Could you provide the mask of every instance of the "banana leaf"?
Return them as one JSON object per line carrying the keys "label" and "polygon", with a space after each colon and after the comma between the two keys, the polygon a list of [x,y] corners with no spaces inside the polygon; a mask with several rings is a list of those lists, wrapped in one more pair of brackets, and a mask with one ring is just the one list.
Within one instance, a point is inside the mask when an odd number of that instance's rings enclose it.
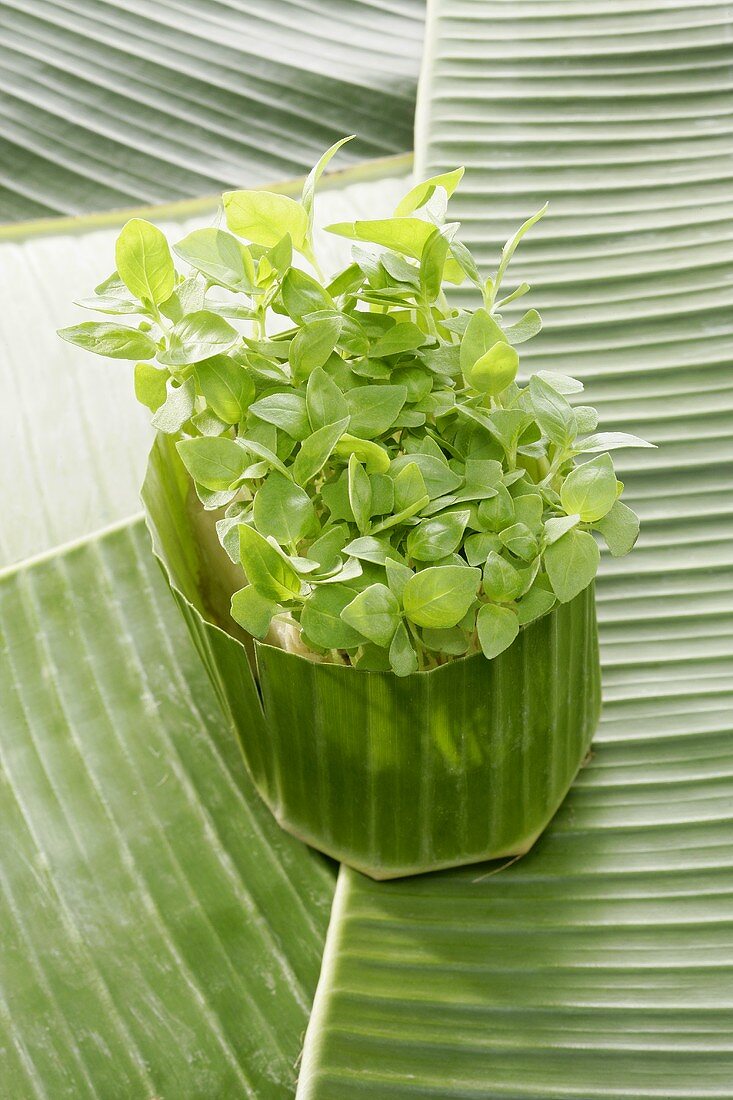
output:
{"label": "banana leaf", "polygon": [[257,6],[203,1],[151,4],[101,0],[4,0],[0,52],[0,221],[13,221],[161,203],[289,178],[311,167],[323,150],[345,134],[357,135],[343,156],[353,163],[411,149],[415,93],[423,32],[424,0],[405,0],[387,5],[370,0],[343,0],[337,7],[325,0],[270,0]]}
{"label": "banana leaf", "polygon": [[[88,311],[71,305],[110,273],[116,236],[127,218],[138,212],[158,223],[177,241],[191,230],[214,222],[219,199],[185,203],[150,210],[0,227],[0,296],[4,304],[0,317],[0,384],[7,399],[0,403],[0,439],[12,476],[0,476],[0,568],[120,521],[140,511],[139,496],[150,441],[149,414],[135,400],[129,365],[93,356],[58,339],[56,328],[91,317]],[[409,158],[398,158],[325,176],[316,206],[316,224],[357,217],[375,207],[389,215],[406,188]],[[321,232],[317,243],[325,264],[336,263],[346,245],[333,236]],[[278,188],[286,193],[298,195],[303,181],[294,179]]]}
{"label": "banana leaf", "polygon": [[450,207],[464,238],[487,270],[494,269],[502,243],[517,224],[550,198],[550,212],[516,253],[516,278],[536,285],[532,301],[545,315],[547,328],[527,353],[529,363],[581,377],[608,427],[629,427],[660,445],[654,455],[621,463],[628,500],[642,516],[642,540],[628,560],[604,560],[597,585],[605,709],[591,758],[547,833],[522,860],[378,885],[346,868],[340,872],[317,997],[306,1037],[298,1100],[435,1097],[441,1100],[700,1099],[730,1094],[733,1078],[731,970],[733,963],[733,852],[730,811],[733,788],[733,611],[731,301],[729,236],[731,231],[728,39],[732,21],[727,5],[670,5],[464,4],[432,0],[418,112],[417,172],[424,175],[467,164],[466,176]]}
{"label": "banana leaf", "polygon": [[521,631],[510,648],[490,662],[481,653],[405,678],[314,661],[247,637],[229,615],[229,598],[246,579],[217,543],[212,514],[204,511],[171,437],[159,434],[152,448],[142,495],[154,549],[213,682],[237,732],[248,769],[261,796],[283,828],[322,851],[380,880],[527,851],[552,818],[586,755],[598,721],[600,688],[594,585]]}
{"label": "banana leaf", "polygon": [[258,798],[242,765],[241,756],[150,552],[148,534],[139,520],[0,577],[0,820],[2,824],[0,986],[0,1092],[14,1100],[43,1096],[56,1098],[237,1096],[281,1100],[293,1093],[300,1042],[317,978],[333,885],[333,870],[324,859],[280,830]]}
{"label": "banana leaf", "polygon": [[[517,256],[523,274],[536,279],[549,324],[536,346],[546,365],[582,375],[603,414],[661,444],[651,461],[627,462],[629,494],[643,518],[642,542],[627,563],[605,561],[598,591],[606,708],[593,755],[551,830],[521,861],[382,884],[342,871],[302,1064],[300,1094],[307,1097],[487,1097],[542,1100],[727,1096],[732,1075],[730,985],[733,876],[730,841],[731,757],[731,473],[729,273],[730,189],[725,175],[727,83],[725,6],[613,9],[521,3],[460,10],[445,2],[432,10],[418,148],[425,171],[469,161],[463,234],[487,263],[515,223],[553,193],[552,213]],[[258,1037],[264,1026],[257,999],[215,1003],[220,1017],[193,1018],[201,1002],[192,986],[173,997],[164,984],[146,998],[143,984],[166,957],[165,936],[132,883],[133,915],[122,888],[108,900],[96,881],[129,884],[129,829],[140,853],[150,821],[138,821],[140,799],[116,804],[106,786],[118,781],[120,754],[93,789],[101,805],[117,807],[96,832],[85,830],[87,801],[65,793],[72,766],[84,772],[93,733],[99,769],[118,712],[127,735],[161,746],[153,720],[157,711],[187,751],[221,731],[223,748],[236,749],[185,641],[168,593],[142,599],[144,577],[152,584],[145,531],[135,526],[135,543],[116,556],[106,596],[90,585],[100,571],[97,542],[78,555],[71,599],[68,559],[59,554],[2,578],[2,691],[4,779],[2,863],[6,901],[0,1070],[15,1096],[248,1094],[223,1052],[221,1024]],[[160,671],[158,708],[142,713],[143,685],[133,680],[128,700],[94,685],[108,652],[113,673],[144,653],[148,672]],[[171,908],[202,987],[224,996],[188,895]],[[212,700],[201,721],[165,687],[176,664],[190,688]],[[94,657],[75,640],[73,606],[89,588],[85,619],[101,629]],[[261,1061],[248,1047],[249,1094],[288,1096],[289,1083],[260,1084]],[[130,1037],[141,1007],[157,1043],[147,1063]],[[241,931],[239,896],[220,915],[223,943]],[[267,952],[239,953],[245,971],[271,972]],[[58,403],[27,419],[51,432],[60,416]],[[236,858],[244,881],[268,861],[254,845],[251,866]],[[242,811],[225,808],[219,826],[242,829]],[[182,802],[169,805],[166,834],[174,837]],[[53,482],[60,443],[38,470]],[[37,363],[32,349],[16,366],[10,382]],[[23,694],[9,693],[10,653]],[[282,1072],[298,1043],[283,1039]],[[29,515],[43,481],[22,497]],[[190,848],[209,869],[212,856],[193,843]],[[73,481],[51,503],[69,505]],[[152,792],[157,802],[169,792],[170,778]],[[261,1000],[278,1012],[265,981]],[[192,812],[190,817],[203,831],[207,814]],[[3,324],[15,315],[6,296]]]}

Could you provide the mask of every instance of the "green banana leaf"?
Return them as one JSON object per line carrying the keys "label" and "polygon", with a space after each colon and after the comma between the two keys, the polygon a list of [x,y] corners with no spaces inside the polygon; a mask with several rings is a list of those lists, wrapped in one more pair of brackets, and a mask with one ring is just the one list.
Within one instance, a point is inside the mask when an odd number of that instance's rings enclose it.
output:
{"label": "green banana leaf", "polygon": [[[151,437],[148,412],[135,401],[130,365],[93,356],[58,339],[56,328],[91,317],[90,313],[71,304],[110,273],[116,235],[132,212],[0,227],[0,386],[6,398],[0,405],[0,439],[13,475],[0,477],[0,568],[125,519],[140,511],[139,496]],[[389,215],[407,186],[410,159],[402,157],[347,169],[324,177],[315,212],[317,225],[356,218],[375,208]],[[217,218],[218,200],[205,200],[142,211],[176,239]],[[336,263],[348,245],[331,235],[320,232],[317,246],[325,264]],[[303,180],[291,180],[278,188],[285,193],[299,195]]]}
{"label": "green banana leaf", "polygon": [[300,1043],[317,978],[335,873],[323,858],[280,830],[253,790],[237,746],[150,552],[147,532],[140,520],[0,577],[0,819],[2,823],[0,985],[0,1093],[8,1098],[233,1097],[279,1100],[293,1093]]}
{"label": "green banana leaf", "polygon": [[730,9],[726,4],[615,5],[432,2],[418,111],[417,173],[423,175],[467,164],[466,176],[450,207],[464,238],[490,271],[515,223],[550,199],[550,211],[516,255],[516,276],[538,286],[531,303],[544,312],[548,328],[527,353],[533,364],[582,377],[607,426],[626,426],[659,444],[659,451],[621,463],[628,498],[643,519],[641,543],[627,560],[604,561],[598,586],[605,706],[593,753],[550,829],[522,860],[379,885],[345,868],[340,874],[315,1005],[307,1031],[298,1100],[340,1100],[344,1097],[528,1100],[694,1098],[730,1095],[733,1076],[731,969],[733,965],[733,739],[733,541],[733,378],[731,374],[730,191]]}
{"label": "green banana leaf", "polygon": [[255,6],[199,0],[183,4],[97,0],[3,0],[0,55],[0,222],[169,202],[288,178],[310,168],[324,150],[346,133],[357,136],[342,156],[351,162],[411,150],[415,93],[423,32],[424,0],[385,4],[371,0],[268,0]]}
{"label": "green banana leaf", "polygon": [[[552,197],[552,212],[517,256],[549,324],[536,346],[543,365],[581,374],[605,419],[649,435],[661,450],[626,465],[629,494],[644,520],[641,545],[624,563],[605,561],[598,590],[606,708],[593,755],[549,833],[523,860],[379,885],[348,871],[341,872],[301,1068],[300,1097],[417,1097],[534,1100],[725,1097],[732,1079],[730,986],[733,877],[730,839],[731,767],[731,418],[729,248],[731,209],[725,170],[727,73],[725,38],[730,24],[724,5],[633,7],[488,3],[465,10],[445,0],[433,10],[418,133],[422,170],[469,164],[465,192],[453,201],[466,238],[487,264],[517,219]],[[237,750],[150,558],[145,530],[134,525],[0,577],[4,938],[2,946],[0,1076],[10,1096],[288,1096],[316,973],[322,930],[331,887],[321,861],[268,825],[238,761]],[[14,521],[27,523],[47,478],[61,490],[46,505],[49,514],[70,505],[95,463],[80,463],[62,480],[55,467],[66,446],[60,397],[24,411],[32,447],[9,447],[14,482],[37,448],[36,479]],[[5,296],[2,326],[17,355],[6,393],[28,369],[39,397],[61,369],[51,354],[41,375],[30,336],[13,331],[14,304]],[[250,809],[228,797],[215,756],[225,760]],[[293,853],[286,865],[295,893],[270,886],[281,851]],[[270,979],[287,962],[299,976],[300,997]],[[46,518],[36,543],[52,546],[57,538]],[[259,911],[244,905],[237,880],[260,900]],[[69,237],[65,262],[72,271],[79,240]],[[264,1036],[280,1025],[278,1056]],[[40,440],[57,428],[56,446],[45,451]],[[276,920],[277,959],[265,931]],[[313,915],[313,933],[304,933],[303,906]]]}

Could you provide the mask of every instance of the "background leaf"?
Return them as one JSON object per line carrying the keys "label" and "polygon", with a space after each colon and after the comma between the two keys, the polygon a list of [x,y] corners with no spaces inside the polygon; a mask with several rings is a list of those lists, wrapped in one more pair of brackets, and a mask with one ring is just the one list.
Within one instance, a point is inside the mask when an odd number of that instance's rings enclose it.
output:
{"label": "background leaf", "polygon": [[255,8],[198,0],[186,5],[148,5],[86,0],[80,8],[54,0],[13,0],[4,6],[0,90],[5,108],[0,119],[0,220],[20,220],[168,202],[286,179],[306,171],[329,145],[349,133],[357,136],[340,154],[341,165],[411,149],[416,84],[422,45],[424,0],[402,0],[387,7],[372,0],[343,0],[336,9],[328,0],[271,1]]}
{"label": "background leaf", "polygon": [[11,841],[2,848],[3,994],[15,1007],[0,1023],[3,1092],[18,1099],[43,1094],[60,1097],[234,1095],[279,1100],[292,1094],[299,1043],[318,973],[333,879],[326,861],[281,831],[254,792],[235,740],[153,559],[146,529],[138,522],[0,578],[0,692],[2,699],[0,814]]}

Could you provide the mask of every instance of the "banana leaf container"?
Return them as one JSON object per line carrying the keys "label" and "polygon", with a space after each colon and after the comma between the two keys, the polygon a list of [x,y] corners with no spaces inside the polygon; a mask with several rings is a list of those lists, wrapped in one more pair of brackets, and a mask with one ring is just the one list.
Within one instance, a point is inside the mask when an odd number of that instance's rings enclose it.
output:
{"label": "banana leaf container", "polygon": [[527,852],[545,828],[565,796],[588,751],[600,712],[600,679],[594,585],[522,630],[512,646],[491,662],[478,653],[404,678],[313,661],[248,637],[229,616],[230,594],[245,582],[219,545],[209,515],[204,513],[170,437],[159,435],[152,448],[142,494],[153,548],[226,713],[239,739],[247,767],[263,800],[284,829],[327,854],[375,878],[385,879]]}

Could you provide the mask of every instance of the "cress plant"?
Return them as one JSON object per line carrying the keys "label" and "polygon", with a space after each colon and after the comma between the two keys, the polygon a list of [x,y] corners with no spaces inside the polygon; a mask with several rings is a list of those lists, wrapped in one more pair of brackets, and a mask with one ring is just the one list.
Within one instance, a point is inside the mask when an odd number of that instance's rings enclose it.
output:
{"label": "cress plant", "polygon": [[[540,332],[541,320],[534,308],[509,324],[503,310],[530,289],[525,282],[507,294],[502,285],[515,248],[546,208],[527,220],[505,246],[495,275],[483,277],[444,211],[464,169],[438,175],[414,187],[398,205],[394,218],[331,225],[328,231],[355,241],[352,263],[329,279],[320,275],[313,244],[313,200],[316,183],[341,141],[324,155],[304,185],[301,201],[260,190],[226,192],[222,198],[228,232],[218,228],[196,229],[172,248],[185,267],[178,272],[163,232],[138,218],[125,224],[116,243],[116,271],[82,304],[114,319],[75,325],[59,332],[64,339],[104,356],[135,360],[135,391],[159,431],[172,434],[204,508],[218,512],[217,532],[225,552],[244,567],[247,583],[232,597],[232,617],[254,636],[263,639],[276,618],[299,624],[302,643],[319,656],[367,670],[390,669],[400,676],[482,649],[489,660],[511,645],[521,628],[582,591],[596,576],[600,553],[592,531],[600,533],[613,556],[629,553],[638,537],[638,517],[623,503],[609,450],[649,444],[631,435],[598,432],[596,410],[567,400],[584,389],[579,380],[541,369],[519,385],[517,347]],[[444,288],[466,280],[476,285],[484,303],[474,310],[451,307]],[[293,264],[296,252],[310,264],[317,278]]]}

